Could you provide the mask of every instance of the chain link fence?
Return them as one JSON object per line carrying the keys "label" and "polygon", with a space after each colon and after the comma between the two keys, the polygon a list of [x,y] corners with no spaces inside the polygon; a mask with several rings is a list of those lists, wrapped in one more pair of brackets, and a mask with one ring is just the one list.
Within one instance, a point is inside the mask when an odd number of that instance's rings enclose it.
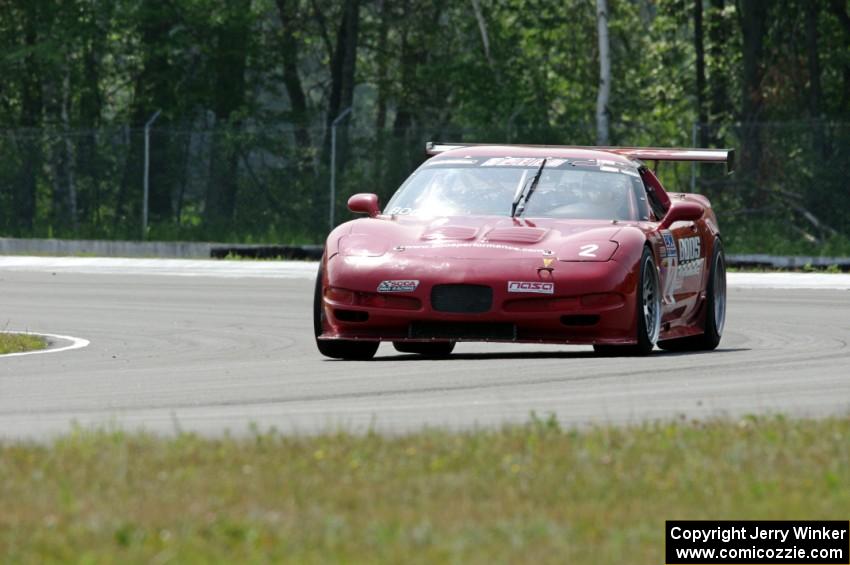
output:
{"label": "chain link fence", "polygon": [[[328,128],[301,128],[274,124],[208,129],[154,127],[149,131],[148,226],[143,226],[146,130],[126,127],[79,130],[42,128],[0,131],[0,232],[7,237],[48,237],[104,239],[192,240],[283,243],[321,242],[329,229],[330,137]],[[670,131],[623,124],[612,125],[613,142],[623,145],[707,145],[738,148],[737,170],[732,176],[713,165],[662,164],[658,173],[670,191],[701,191],[713,200],[724,228],[741,251],[763,250],[761,239],[778,239],[815,246],[838,239],[847,242],[850,237],[848,167],[850,160],[850,124],[824,121],[805,121],[713,127],[685,124]],[[595,133],[591,123],[568,128],[521,131],[511,125],[476,130],[450,127],[416,127],[381,131],[353,123],[337,130],[335,223],[350,219],[344,203],[354,192],[376,192],[384,203],[409,173],[425,159],[424,144],[428,140],[591,145]]]}

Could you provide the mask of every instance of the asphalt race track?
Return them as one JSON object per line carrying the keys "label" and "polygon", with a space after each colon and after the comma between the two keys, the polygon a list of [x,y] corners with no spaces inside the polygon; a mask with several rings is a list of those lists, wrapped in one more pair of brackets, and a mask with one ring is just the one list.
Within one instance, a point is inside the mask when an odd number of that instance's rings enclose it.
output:
{"label": "asphalt race track", "polygon": [[[91,341],[87,347],[62,352],[0,358],[0,436],[41,438],[68,430],[72,424],[143,428],[156,431],[194,430],[204,433],[247,433],[251,425],[291,432],[310,432],[340,428],[397,432],[431,426],[468,427],[527,421],[532,411],[545,416],[553,412],[563,424],[580,424],[778,412],[810,416],[850,413],[850,276],[739,275],[731,277],[727,328],[719,351],[699,354],[656,353],[643,359],[596,358],[588,347],[487,344],[459,344],[450,360],[422,360],[382,345],[374,362],[343,362],[323,359],[314,348],[311,325],[312,278],[316,265],[301,263],[276,272],[273,263],[222,262],[219,271],[184,267],[182,262],[99,263],[89,260],[31,260],[7,258],[0,262],[0,320],[3,328],[74,336]],[[780,286],[836,286],[843,289],[773,289]]]}

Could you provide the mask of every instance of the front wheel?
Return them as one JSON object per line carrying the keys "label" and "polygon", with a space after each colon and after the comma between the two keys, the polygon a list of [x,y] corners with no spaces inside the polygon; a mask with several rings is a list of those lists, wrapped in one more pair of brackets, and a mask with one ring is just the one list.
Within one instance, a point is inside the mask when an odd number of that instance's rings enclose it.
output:
{"label": "front wheel", "polygon": [[660,332],[661,312],[661,301],[659,277],[654,258],[649,248],[645,247],[640,262],[640,272],[636,292],[637,324],[637,343],[630,345],[594,345],[594,350],[599,354],[609,356],[643,356],[649,354],[655,346]]}
{"label": "front wheel", "polygon": [[375,354],[379,346],[379,341],[333,340],[326,340],[318,339],[323,330],[325,312],[322,303],[322,283],[323,273],[320,266],[316,281],[314,293],[313,316],[314,333],[318,350],[324,356],[337,359],[352,360],[370,360]]}

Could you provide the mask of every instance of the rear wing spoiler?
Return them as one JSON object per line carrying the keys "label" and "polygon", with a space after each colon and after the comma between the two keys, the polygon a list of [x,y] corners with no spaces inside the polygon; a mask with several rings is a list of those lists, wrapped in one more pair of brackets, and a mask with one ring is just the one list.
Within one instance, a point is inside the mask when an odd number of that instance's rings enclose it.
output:
{"label": "rear wing spoiler", "polygon": [[727,173],[731,173],[734,169],[735,149],[670,148],[644,147],[579,146],[531,145],[484,144],[476,143],[446,143],[426,142],[426,154],[433,156],[450,150],[476,146],[493,145],[504,147],[520,147],[566,149],[577,149],[603,151],[620,155],[628,158],[649,161],[665,161],[725,163]]}

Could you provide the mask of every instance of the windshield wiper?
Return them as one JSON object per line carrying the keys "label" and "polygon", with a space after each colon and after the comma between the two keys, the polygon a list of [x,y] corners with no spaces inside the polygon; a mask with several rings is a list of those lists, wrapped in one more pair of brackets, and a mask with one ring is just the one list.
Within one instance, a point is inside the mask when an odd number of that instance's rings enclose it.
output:
{"label": "windshield wiper", "polygon": [[512,202],[511,213],[511,217],[514,217],[517,207],[524,193],[527,182],[527,178],[528,170],[524,169],[521,177],[516,189],[514,198]]}
{"label": "windshield wiper", "polygon": [[529,185],[527,192],[524,189],[518,192],[512,204],[511,217],[515,217],[522,214],[528,201],[536,188],[543,170],[547,162],[547,158],[544,158],[541,163]]}

